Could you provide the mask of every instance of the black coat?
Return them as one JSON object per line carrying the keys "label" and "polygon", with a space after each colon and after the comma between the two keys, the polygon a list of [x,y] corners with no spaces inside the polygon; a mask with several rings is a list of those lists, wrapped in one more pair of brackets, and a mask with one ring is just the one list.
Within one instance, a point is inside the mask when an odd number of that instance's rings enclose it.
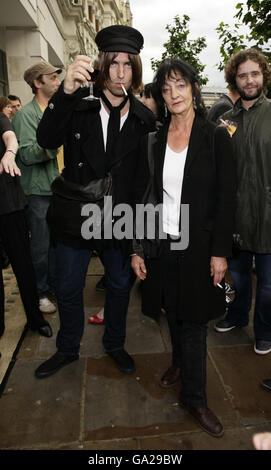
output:
{"label": "black coat", "polygon": [[[115,204],[122,203],[133,205],[136,191],[135,182],[135,177],[140,166],[140,154],[139,150],[141,136],[155,129],[155,119],[153,113],[134,97],[130,95],[130,108],[128,117],[124,124],[119,137],[116,141],[114,157],[109,161],[105,153],[101,121],[99,114],[101,104],[99,100],[89,101],[81,99],[90,92],[85,89],[80,89],[71,95],[65,94],[62,85],[50,100],[37,130],[37,138],[39,145],[47,149],[56,148],[64,144],[64,162],[65,166],[62,175],[66,180],[83,185],[87,185],[92,180],[104,177],[111,167],[117,168],[113,173],[113,180],[115,192]],[[77,246],[90,246],[91,242],[83,240],[66,240],[62,233],[62,227],[61,214],[55,218],[54,234],[58,241],[64,241]],[[72,216],[68,209],[65,217],[71,220]]]}
{"label": "black coat", "polygon": [[[231,139],[225,128],[217,127],[212,123],[196,115],[192,128],[184,171],[181,200],[181,204],[189,204],[189,247],[182,252],[181,274],[179,281],[180,285],[181,301],[180,315],[182,319],[198,322],[204,322],[222,315],[225,311],[225,293],[219,288],[213,286],[213,280],[210,275],[210,256],[225,257],[231,256],[232,246],[232,239],[236,194],[236,175],[232,152]],[[161,279],[158,260],[146,260],[147,268],[147,280],[143,282],[143,313],[156,315],[158,306],[157,302],[159,283]],[[163,203],[163,169],[167,139],[168,125],[166,125],[157,132],[157,140],[154,146],[154,187],[157,198],[157,203]]]}

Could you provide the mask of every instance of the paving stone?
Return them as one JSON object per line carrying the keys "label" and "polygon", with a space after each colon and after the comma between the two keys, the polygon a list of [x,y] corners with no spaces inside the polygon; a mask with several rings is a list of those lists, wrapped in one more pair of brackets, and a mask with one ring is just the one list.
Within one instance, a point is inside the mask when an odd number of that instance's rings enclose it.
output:
{"label": "paving stone", "polygon": [[[104,273],[104,268],[102,263],[101,262],[99,257],[97,256],[93,256],[89,264],[87,274],[90,275],[98,275],[100,278]],[[99,280],[98,278],[97,282]]]}
{"label": "paving stone", "polygon": [[41,337],[39,338],[38,357],[42,358],[46,358],[50,356],[56,352],[56,338],[59,328],[59,317],[58,312],[57,312],[52,315],[46,315],[46,319],[50,324],[53,332],[53,336],[51,338]]}
{"label": "paving stone", "polygon": [[[167,416],[167,426],[179,426],[173,405],[176,401],[176,394],[174,390],[166,391],[158,386],[159,368],[156,372],[152,366],[153,361],[157,362],[157,356],[153,355],[134,356],[137,368],[135,375],[127,376],[119,372],[109,357],[98,359],[88,359],[86,391],[85,426],[85,440],[100,439],[105,440],[116,438],[125,438],[148,434],[159,433],[159,426],[164,424],[164,417]],[[167,366],[168,358],[164,356],[160,362],[164,363],[163,369]],[[96,406],[96,412],[93,406],[93,402]],[[182,411],[178,410],[179,414],[183,415]],[[170,400],[166,395],[170,396]]]}
{"label": "paving stone", "polygon": [[51,351],[55,353],[55,339],[51,338],[41,337],[38,332],[34,331],[28,330],[22,345],[21,346],[17,356],[18,359],[45,359],[49,356]]}
{"label": "paving stone", "polygon": [[85,307],[85,323],[84,334],[81,343],[80,354],[87,357],[91,356],[92,357],[99,357],[105,355],[105,354],[102,342],[102,338],[104,331],[104,325],[97,325],[87,324],[87,318],[97,313],[97,308],[91,308]]}
{"label": "paving stone", "polygon": [[105,292],[97,291],[96,291],[95,287],[100,278],[101,277],[95,276],[87,276],[86,278],[86,282],[84,292],[84,303],[85,307],[89,307],[91,308],[96,307],[98,310],[103,307],[105,299]]}
{"label": "paving stone", "polygon": [[129,308],[127,318],[127,324],[126,347],[130,354],[136,354],[161,352],[165,352],[165,346],[160,334],[160,328],[156,321],[148,317],[143,315],[139,309],[135,307],[131,307],[133,308]]}
{"label": "paving stone", "polygon": [[86,449],[98,451],[99,449],[100,451],[107,450],[113,450],[117,451],[124,450],[122,451],[133,450],[138,450],[139,446],[138,439],[134,438],[133,438],[128,439],[104,440],[106,441],[100,440],[101,441],[96,440],[87,442],[84,442],[83,445],[82,449]]}
{"label": "paving stone", "polygon": [[[34,371],[41,362],[53,354],[56,349],[55,342],[59,324],[58,312],[45,316],[52,326],[54,334],[52,338],[44,338],[35,332],[27,331],[0,401],[0,449],[40,449],[101,451],[106,450],[253,450],[252,437],[255,432],[271,432],[271,407],[270,394],[259,387],[260,380],[270,376],[270,356],[257,356],[253,350],[253,314],[248,327],[221,334],[213,330],[214,321],[210,323],[208,335],[207,384],[208,405],[222,421],[225,431],[223,438],[217,440],[201,430],[191,416],[177,405],[180,383],[167,390],[159,387],[159,380],[171,362],[171,345],[166,316],[162,314],[159,323],[142,314],[140,284],[137,280],[131,292],[127,323],[127,338],[125,347],[134,357],[137,369],[133,375],[121,374],[111,359],[104,353],[102,342],[104,327],[86,324],[88,317],[96,313],[104,304],[105,292],[96,292],[95,286],[105,270],[97,257],[90,262],[84,293],[85,317],[85,331],[82,339],[80,360],[69,365],[51,377],[43,380],[34,379]],[[8,303],[6,318],[10,327],[1,340],[2,359],[0,365],[4,364],[3,349],[4,339],[11,352],[18,341],[8,343],[9,332],[14,333],[17,326],[20,338],[26,321],[12,268],[4,271],[6,299],[16,300]]]}
{"label": "paving stone", "polygon": [[242,328],[235,328],[227,332],[222,333],[214,331],[214,326],[219,320],[218,318],[214,321],[210,322],[208,326],[208,330],[207,343],[209,347],[220,346],[232,345],[253,344],[253,332],[250,326]]}
{"label": "paving stone", "polygon": [[227,429],[223,437],[221,438],[215,438],[209,435],[205,432],[198,431],[187,433],[181,433],[174,435],[151,438],[140,439],[139,443],[142,450],[253,450],[253,446],[251,438],[248,431],[244,428],[236,428],[232,429]]}
{"label": "paving stone", "polygon": [[[164,342],[160,335],[160,326],[152,319],[143,315],[139,309],[140,299],[140,293],[136,284],[133,289],[127,316],[126,337],[126,341],[125,348],[132,354],[155,352],[163,352],[165,348]],[[87,282],[85,300],[85,327],[81,350],[81,355],[98,356],[104,355],[104,351],[102,343],[102,338],[104,330],[104,325],[89,325],[87,322],[88,317],[97,313],[102,306],[104,302],[95,308],[95,301],[97,304],[97,298],[103,296],[103,302],[105,294],[101,293],[93,293],[94,287],[94,283],[93,279],[88,279]]]}
{"label": "paving stone", "polygon": [[238,412],[242,420],[243,424],[259,424],[271,419],[271,405],[270,394],[264,390],[259,385],[262,379],[270,376],[270,355],[262,356],[255,354],[251,345],[238,345],[234,347],[224,347],[210,348],[210,353],[215,364],[223,381],[234,407]]}
{"label": "paving stone", "polygon": [[40,445],[61,442],[72,442],[79,439],[80,429],[80,414],[84,360],[79,360],[65,367],[55,375],[46,379],[39,380],[34,377],[34,371],[39,364],[37,361],[25,360],[18,360],[14,367],[6,389],[0,401],[0,448],[25,448],[36,444]]}
{"label": "paving stone", "polygon": [[26,323],[26,318],[23,306],[19,295],[12,295],[17,289],[17,284],[16,279],[11,268],[3,271],[3,277],[5,280],[4,286],[5,296],[5,331],[0,340],[0,350],[1,354],[0,365],[0,384],[1,384],[9,367],[11,360],[19,342]]}
{"label": "paving stone", "polygon": [[[159,386],[159,379],[170,364],[170,354],[143,354],[134,356],[137,371],[131,376],[126,376],[120,373],[114,365],[109,357],[97,359],[88,358],[87,370],[85,420],[85,440],[123,438],[189,431],[199,428],[187,412],[178,406],[179,383],[170,389],[164,389]],[[221,417],[225,426],[235,426],[238,420],[224,391],[212,364],[208,363],[208,387],[207,391],[211,408]],[[97,407],[97,412],[93,406],[93,402]]]}

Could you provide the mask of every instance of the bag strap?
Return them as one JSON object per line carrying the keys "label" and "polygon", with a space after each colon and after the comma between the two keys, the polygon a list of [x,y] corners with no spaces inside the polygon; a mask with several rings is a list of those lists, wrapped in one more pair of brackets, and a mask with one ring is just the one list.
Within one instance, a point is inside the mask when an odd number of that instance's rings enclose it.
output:
{"label": "bag strap", "polygon": [[150,175],[152,178],[154,175],[154,156],[153,147],[156,140],[157,131],[153,132],[150,132],[148,135],[148,160]]}
{"label": "bag strap", "polygon": [[153,147],[154,143],[156,140],[156,132],[152,132],[148,134],[148,163],[149,167],[150,177],[149,181],[143,195],[142,199],[145,204],[148,195],[153,185],[154,171],[154,156]]}

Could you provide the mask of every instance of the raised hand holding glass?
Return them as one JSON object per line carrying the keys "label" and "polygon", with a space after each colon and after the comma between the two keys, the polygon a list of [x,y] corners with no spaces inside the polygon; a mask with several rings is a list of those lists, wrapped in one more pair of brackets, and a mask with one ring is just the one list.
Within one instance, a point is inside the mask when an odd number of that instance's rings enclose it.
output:
{"label": "raised hand holding glass", "polygon": [[99,71],[95,66],[97,63],[97,58],[94,56],[89,56],[91,60],[91,64],[93,68],[93,72],[89,72],[90,76],[91,76],[91,80],[87,82],[82,86],[87,87],[89,87],[89,94],[88,96],[83,98],[85,100],[91,100],[100,99],[94,96],[93,88],[93,84],[95,81],[99,73]]}

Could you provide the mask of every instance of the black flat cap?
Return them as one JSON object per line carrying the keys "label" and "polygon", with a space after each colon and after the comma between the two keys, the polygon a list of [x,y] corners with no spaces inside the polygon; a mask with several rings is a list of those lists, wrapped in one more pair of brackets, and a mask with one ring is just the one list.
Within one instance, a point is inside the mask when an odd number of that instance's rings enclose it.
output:
{"label": "black flat cap", "polygon": [[100,30],[96,36],[95,41],[99,49],[100,50],[106,52],[125,52],[135,54],[139,54],[143,46],[144,41],[143,37],[139,31],[129,26],[119,25],[113,25]]}

